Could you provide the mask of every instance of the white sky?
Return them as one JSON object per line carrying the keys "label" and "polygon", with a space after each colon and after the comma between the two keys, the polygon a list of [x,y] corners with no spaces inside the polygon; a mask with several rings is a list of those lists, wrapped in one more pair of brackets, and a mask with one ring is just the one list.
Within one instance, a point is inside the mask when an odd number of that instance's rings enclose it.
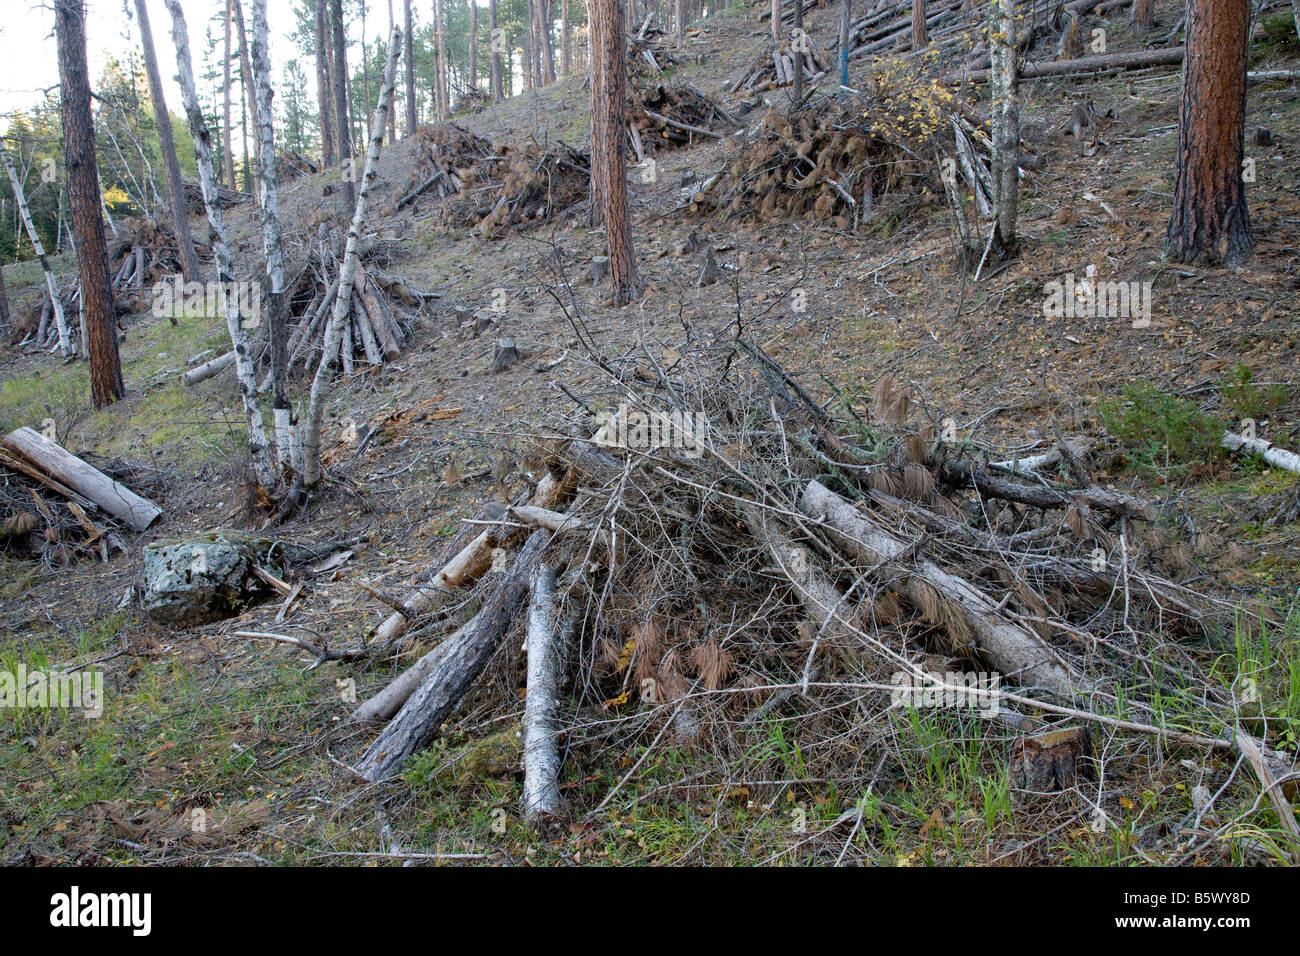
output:
{"label": "white sky", "polygon": [[[57,49],[53,31],[54,21],[53,4],[47,0],[0,0],[7,15],[0,24],[0,115],[32,106],[40,100],[43,89],[58,85]],[[135,0],[124,0],[132,12],[128,22],[121,0],[86,0],[88,62],[93,89],[111,56],[124,60],[131,49],[139,46],[139,28],[135,16]],[[316,95],[314,63],[305,63],[291,36],[295,21],[291,0],[267,0],[272,74],[278,84],[285,60],[298,57],[308,80],[308,92],[313,101]],[[147,0],[150,23],[170,113],[181,115],[180,90],[174,79],[177,70],[171,34],[171,18],[162,0]],[[201,99],[205,99],[202,76],[208,19],[224,12],[225,0],[180,0],[188,25],[190,48]],[[366,22],[367,46],[388,32],[387,2],[375,0]],[[242,0],[246,28],[252,33],[252,1]],[[349,37],[355,45],[360,36],[360,23],[349,23]],[[349,66],[358,61],[359,50],[349,50]],[[225,35],[219,21],[214,34],[220,43]],[[402,3],[394,1],[395,16],[402,17]],[[7,119],[0,116],[0,128],[7,128]],[[238,43],[232,26],[232,45]]]}

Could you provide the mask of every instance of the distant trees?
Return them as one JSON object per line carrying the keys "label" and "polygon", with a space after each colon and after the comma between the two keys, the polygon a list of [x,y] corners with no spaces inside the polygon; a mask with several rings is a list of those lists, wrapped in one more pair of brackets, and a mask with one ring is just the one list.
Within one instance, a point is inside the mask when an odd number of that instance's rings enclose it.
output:
{"label": "distant trees", "polygon": [[1166,237],[1166,254],[1178,262],[1235,265],[1249,257],[1254,249],[1243,178],[1245,100],[1250,0],[1189,0],[1187,7],[1186,48],[1182,82],[1174,202]]}
{"label": "distant trees", "polygon": [[111,295],[104,234],[89,80],[87,69],[84,0],[55,0],[55,16],[63,118],[65,163],[72,222],[79,268],[84,339],[89,359],[92,400],[96,408],[103,408],[126,395],[119,359],[116,319]]}

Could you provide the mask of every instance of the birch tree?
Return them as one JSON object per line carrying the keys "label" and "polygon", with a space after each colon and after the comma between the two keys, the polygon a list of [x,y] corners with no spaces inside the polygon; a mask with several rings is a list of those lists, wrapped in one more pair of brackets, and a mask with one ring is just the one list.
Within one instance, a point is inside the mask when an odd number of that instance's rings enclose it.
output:
{"label": "birch tree", "polygon": [[265,488],[273,488],[275,481],[269,458],[262,413],[258,400],[254,363],[251,354],[238,295],[227,294],[233,287],[231,260],[222,211],[218,197],[213,164],[210,132],[202,113],[194,77],[186,24],[179,0],[163,0],[173,21],[173,33],[183,105],[193,140],[202,193],[213,240],[220,300],[234,352],[236,372],[248,426],[248,443],[254,478]]}
{"label": "birch tree", "polygon": [[267,159],[258,166],[264,250],[269,287],[268,302],[265,311],[268,320],[271,355],[271,369],[276,447],[282,472],[291,467],[292,431],[292,414],[287,392],[288,362],[284,292],[284,272],[281,230],[278,212],[278,188],[275,155],[272,101],[271,66],[268,42],[267,0],[253,0],[252,62],[256,89],[257,127],[260,154]]}
{"label": "birch tree", "polygon": [[401,29],[394,28],[390,38],[382,88],[371,127],[373,131],[367,151],[364,168],[339,273],[339,286],[324,342],[322,357],[312,383],[303,438],[303,482],[308,489],[318,484],[322,475],[320,448],[325,405],[329,400],[340,364],[339,353],[344,331],[349,315],[369,192],[375,178],[375,169],[380,153],[394,90],[397,55],[403,40]]}
{"label": "birch tree", "polygon": [[1014,0],[990,0],[990,41],[992,106],[991,115],[992,151],[992,174],[994,189],[994,223],[990,249],[996,262],[1015,256],[1017,249],[1016,225],[1018,204],[1020,127],[1018,105]]}
{"label": "birch tree", "polygon": [[22,183],[8,151],[0,139],[0,159],[4,164],[10,180],[16,204],[25,229],[41,266],[50,298],[58,335],[61,354],[66,358],[73,354],[65,315],[58,295],[57,282],[34,224],[26,198]]}

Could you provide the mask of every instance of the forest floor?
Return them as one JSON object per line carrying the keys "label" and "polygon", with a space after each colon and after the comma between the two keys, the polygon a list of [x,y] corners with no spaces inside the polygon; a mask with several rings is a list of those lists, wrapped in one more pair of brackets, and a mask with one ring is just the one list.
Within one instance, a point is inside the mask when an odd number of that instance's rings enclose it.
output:
{"label": "forest floor", "polygon": [[[682,347],[687,325],[716,341],[732,337],[737,320],[820,401],[834,398],[828,382],[863,407],[880,377],[893,371],[912,384],[923,408],[953,418],[970,441],[1007,456],[1049,439],[1053,417],[1079,436],[1111,436],[1124,451],[1103,483],[1161,502],[1161,515],[1137,544],[1165,574],[1238,601],[1242,613],[1225,662],[1206,678],[1230,683],[1246,658],[1260,666],[1280,748],[1295,751],[1300,730],[1300,528],[1265,523],[1300,478],[1198,447],[1188,434],[1256,419],[1275,444],[1300,447],[1300,91],[1293,85],[1251,85],[1246,128],[1269,127],[1277,142],[1254,151],[1258,179],[1248,189],[1257,253],[1241,270],[1170,265],[1161,254],[1172,195],[1180,84],[1177,68],[1024,84],[1026,140],[1047,162],[1022,182],[1020,258],[976,283],[955,269],[949,216],[940,201],[912,216],[876,222],[855,235],[810,220],[726,221],[681,210],[680,184],[719,169],[735,146],[729,139],[659,154],[656,183],[632,182],[634,239],[647,294],[620,310],[578,277],[604,236],[574,220],[490,238],[451,225],[431,198],[369,225],[398,243],[391,271],[442,297],[422,310],[402,358],[343,382],[327,416],[327,487],[277,534],[300,540],[360,537],[349,563],[321,578],[291,619],[351,648],[391,610],[355,583],[404,594],[444,540],[485,501],[509,494],[526,436],[559,419],[591,423],[558,385],[580,396],[598,381],[538,262],[560,248],[593,339],[609,358],[642,343],[661,352]],[[644,740],[598,749],[574,743],[563,774],[573,822],[559,834],[536,838],[516,818],[521,782],[511,773],[458,786],[432,779],[362,786],[346,770],[374,733],[347,723],[346,679],[363,700],[429,647],[421,636],[395,660],[318,666],[282,647],[232,636],[235,630],[274,630],[275,603],[184,632],[158,628],[128,599],[147,541],[243,521],[246,509],[239,398],[228,374],[186,390],[177,381],[187,356],[222,343],[218,318],[169,324],[146,314],[130,321],[122,353],[129,398],[99,413],[90,408],[85,368],[8,348],[1,353],[0,432],[54,418],[61,442],[78,453],[143,462],[160,476],[149,492],[166,514],[123,555],[56,568],[0,554],[0,662],[101,661],[110,692],[101,721],[53,712],[0,712],[0,862],[371,863],[395,847],[471,862],[739,863],[852,861],[911,864],[1105,864],[1269,861],[1279,838],[1253,778],[1227,760],[1168,745],[1131,747],[1122,733],[1101,735],[1104,783],[1049,796],[1017,794],[1007,778],[1008,737],[950,713],[898,718],[896,756],[870,781],[809,775],[796,723],[760,727],[745,766],[720,766],[690,748],[661,744],[600,814],[589,813],[644,752]],[[589,95],[573,77],[455,121],[487,137],[586,143]],[[666,82],[690,82],[722,103],[769,33],[754,7],[708,19]],[[1152,327],[1136,330],[1128,320],[1044,318],[1044,285],[1091,265],[1103,275],[1153,282]],[[289,182],[281,193],[287,243],[311,243],[321,216],[338,218],[330,172]],[[1178,829],[1195,810],[1193,791],[1226,787],[1214,813],[1251,821],[1184,855]],[[409,145],[385,148],[377,188],[381,218],[407,178]],[[692,231],[712,243],[730,278],[696,289],[699,258],[676,252]],[[1094,155],[1057,132],[1081,100],[1103,118]],[[453,305],[486,308],[503,288],[508,307],[489,336],[456,327]],[[243,206],[229,215],[238,255],[261,253],[255,211]],[[514,336],[523,361],[500,375],[487,375],[496,336]],[[34,268],[9,270],[11,301],[41,294]],[[810,12],[810,34],[823,45],[836,31],[837,9]],[[344,419],[377,429],[360,455],[342,440]],[[872,825],[834,830],[843,810],[870,802]],[[1139,48],[1120,16],[1106,24],[1115,50]],[[483,738],[501,726],[455,725],[455,740]],[[1295,69],[1296,50],[1280,49],[1266,65]],[[463,476],[488,471],[505,477],[446,482],[449,464]],[[1159,3],[1160,25],[1172,28],[1181,5]],[[814,818],[808,830],[790,826],[796,806]],[[199,834],[189,824],[196,807],[212,822]],[[1089,826],[1102,805],[1115,827]]]}

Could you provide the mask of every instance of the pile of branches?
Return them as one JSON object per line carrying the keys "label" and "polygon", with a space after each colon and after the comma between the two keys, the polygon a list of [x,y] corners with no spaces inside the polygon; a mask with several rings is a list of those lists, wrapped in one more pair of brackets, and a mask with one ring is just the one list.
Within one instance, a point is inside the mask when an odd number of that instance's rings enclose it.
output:
{"label": "pile of branches", "polygon": [[660,29],[648,26],[652,17],[648,16],[638,33],[629,37],[627,51],[628,72],[631,85],[635,85],[647,77],[656,77],[678,63],[674,38]]}
{"label": "pile of branches", "polygon": [[[943,130],[933,125],[896,124],[897,113],[840,109],[832,100],[824,99],[788,114],[772,108],[725,170],[694,189],[694,201],[730,217],[745,216],[766,219],[781,211],[852,231],[883,213],[898,217],[917,208],[942,191],[939,166],[934,159]],[[873,114],[885,117],[880,123],[872,120]]]}
{"label": "pile of branches", "polygon": [[563,143],[543,145],[530,141],[522,145],[503,147],[498,158],[480,167],[480,179],[487,180],[478,188],[466,191],[463,199],[454,205],[453,220],[465,225],[474,224],[486,238],[498,235],[506,230],[544,222],[558,222],[588,199],[590,184],[590,157],[588,153]]}
{"label": "pile of branches", "polygon": [[[690,337],[668,349],[645,347],[615,364],[596,359],[609,385],[577,397],[602,424],[594,436],[557,437],[536,449],[534,479],[507,505],[490,506],[469,523],[376,633],[376,646],[396,646],[411,628],[444,631],[441,643],[357,710],[357,719],[387,723],[352,766],[367,781],[391,777],[463,714],[463,726],[507,727],[522,718],[525,815],[537,820],[562,811],[559,757],[608,759],[608,750],[646,756],[665,739],[712,754],[723,784],[753,751],[752,729],[770,719],[799,721],[800,770],[817,779],[862,780],[889,757],[898,684],[954,692],[948,672],[995,672],[1002,681],[984,732],[1027,734],[1013,750],[1016,777],[1030,789],[1068,789],[1087,763],[1088,734],[1073,735],[1070,753],[1037,732],[1101,725],[1203,750],[1255,749],[1262,778],[1277,771],[1258,722],[1242,728],[1231,696],[1199,679],[1199,672],[1231,641],[1215,628],[1231,618],[1231,605],[1162,577],[1138,544],[1140,524],[1156,518],[1157,505],[1098,485],[1083,441],[1062,439],[1032,456],[995,463],[948,434],[941,410],[920,408],[916,393],[892,374],[882,378],[867,409],[844,398],[842,413],[818,402],[756,345],[742,337],[719,346],[692,346]],[[1204,707],[1194,722],[1163,726],[1156,695],[1193,686]],[[605,807],[640,763],[595,808]]]}
{"label": "pile of branches", "polygon": [[[773,50],[758,57],[737,85],[737,89],[748,92],[771,90],[794,84],[796,53],[787,42],[774,46]],[[814,83],[827,73],[833,61],[809,36],[807,49],[802,52],[801,60],[805,83]]]}
{"label": "pile of branches", "polygon": [[712,99],[691,85],[671,86],[657,84],[641,90],[630,90],[627,120],[630,137],[639,162],[644,162],[651,143],[660,148],[670,149],[693,146],[700,138],[721,139],[723,135],[719,130],[734,129],[740,125],[736,118]]}
{"label": "pile of branches", "polygon": [[496,159],[492,144],[456,123],[443,123],[420,126],[414,135],[415,153],[411,160],[410,172],[396,196],[396,208],[400,209],[431,190],[439,199],[459,192],[467,182],[476,182],[481,166],[490,166]]}
{"label": "pile of branches", "polygon": [[[401,277],[384,271],[391,261],[389,241],[367,236],[362,240],[348,315],[337,354],[343,376],[399,359],[407,340],[414,314],[432,294],[418,290]],[[289,374],[303,367],[310,373],[322,362],[326,332],[336,304],[345,242],[343,234],[322,222],[306,259],[282,295],[288,311],[286,321]],[[234,365],[234,352],[225,352],[212,358],[209,352],[189,358],[190,370],[183,375],[184,385],[194,385]],[[268,388],[271,375],[268,324],[260,321],[251,335],[255,358],[266,366],[259,390]]]}
{"label": "pile of branches", "polygon": [[295,150],[285,150],[277,157],[276,164],[277,181],[286,182],[304,175],[314,175],[320,172],[319,165],[306,156]]}
{"label": "pile of branches", "polygon": [[[201,217],[207,215],[200,184],[194,181],[186,180],[183,184],[184,195],[188,215]],[[252,197],[248,193],[232,190],[217,183],[216,189],[219,205],[224,209],[251,201]]]}
{"label": "pile of branches", "polygon": [[472,115],[480,113],[490,105],[492,101],[490,94],[486,91],[479,87],[473,87],[458,96],[454,108],[455,113],[468,113]]}

